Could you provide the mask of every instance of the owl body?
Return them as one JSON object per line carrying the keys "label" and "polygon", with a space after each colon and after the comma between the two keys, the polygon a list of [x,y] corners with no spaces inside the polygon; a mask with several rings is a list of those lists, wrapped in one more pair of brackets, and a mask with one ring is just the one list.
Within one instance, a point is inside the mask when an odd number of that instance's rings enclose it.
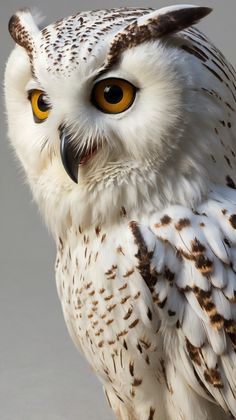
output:
{"label": "owl body", "polygon": [[[128,8],[79,13],[40,30],[28,11],[20,11],[10,20],[9,29],[17,45],[8,62],[5,83],[10,139],[22,163],[34,196],[57,243],[56,275],[57,287],[67,325],[72,338],[102,381],[108,401],[118,418],[139,420],[206,419],[223,419],[236,418],[236,355],[236,306],[235,248],[236,244],[236,144],[235,137],[236,81],[234,69],[204,35],[191,26],[210,12],[207,8],[184,5],[157,10]],[[27,123],[22,127],[23,116]]]}
{"label": "owl body", "polygon": [[[112,230],[106,225],[83,231],[80,227],[69,231],[65,237],[59,238],[56,271],[57,286],[67,326],[74,343],[85,356],[103,384],[105,393],[109,404],[118,418],[125,419],[203,419],[229,419],[230,415],[214,405],[207,388],[212,386],[211,382],[201,383],[202,376],[209,368],[209,375],[217,374],[218,370],[201,366],[202,372],[196,373],[194,366],[198,362],[198,350],[201,342],[209,346],[202,328],[195,320],[184,306],[188,287],[194,288],[189,279],[192,270],[201,277],[197,283],[209,291],[211,286],[203,283],[207,282],[201,271],[187,265],[183,270],[179,258],[171,248],[156,240],[155,231],[161,230],[161,241],[166,241],[167,226],[163,223],[163,218],[172,216],[173,224],[178,224],[183,213],[190,218],[190,212],[186,209],[178,207],[151,215],[148,226],[130,223],[129,218],[122,216],[120,222],[113,226]],[[216,340],[217,354],[222,353],[222,337],[215,337],[213,332],[210,342]],[[209,359],[213,358],[212,367],[217,365],[218,356],[209,348]],[[197,216],[196,222],[192,217],[193,226],[199,226],[207,216]],[[191,236],[197,234],[190,231],[194,227],[187,226],[185,234]],[[143,245],[139,242],[138,227],[142,231]],[[215,224],[214,217],[209,214],[209,224]],[[180,319],[184,329],[175,328]],[[142,246],[147,247],[141,256],[139,251]],[[216,394],[222,385],[217,384]],[[191,303],[195,311],[196,302]],[[192,347],[188,338],[195,343]],[[164,226],[154,228],[159,224]],[[186,283],[183,287],[183,278]],[[193,327],[197,328],[191,333]]]}

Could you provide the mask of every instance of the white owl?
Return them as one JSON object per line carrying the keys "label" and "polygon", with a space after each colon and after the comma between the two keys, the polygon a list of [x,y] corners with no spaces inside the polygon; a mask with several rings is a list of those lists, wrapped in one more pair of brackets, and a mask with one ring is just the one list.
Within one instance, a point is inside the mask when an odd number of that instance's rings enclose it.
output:
{"label": "white owl", "polygon": [[34,196],[57,243],[56,277],[58,292],[69,331],[76,345],[84,354],[102,381],[107,398],[118,419],[147,420],[219,420],[236,418],[236,123],[236,81],[234,69],[204,35],[191,26],[209,13],[209,8],[181,5],[158,10],[126,8],[81,13],[59,21],[40,30],[28,10],[19,11],[10,19],[9,30],[17,44],[9,59],[6,71],[5,88],[10,140],[22,163]]}

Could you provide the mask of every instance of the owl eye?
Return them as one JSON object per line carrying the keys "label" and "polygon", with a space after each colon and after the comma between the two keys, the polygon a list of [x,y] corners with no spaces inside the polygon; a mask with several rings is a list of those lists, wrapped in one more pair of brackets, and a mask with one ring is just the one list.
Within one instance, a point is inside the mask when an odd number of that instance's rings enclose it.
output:
{"label": "owl eye", "polygon": [[50,105],[47,98],[45,93],[43,91],[35,89],[29,92],[29,99],[30,99],[35,122],[39,123],[42,122],[48,118],[51,106]]}
{"label": "owl eye", "polygon": [[96,83],[92,91],[91,97],[91,101],[96,108],[105,113],[114,114],[122,113],[128,109],[133,103],[135,99],[136,95],[137,88],[129,82],[125,80],[117,78],[107,78]]}

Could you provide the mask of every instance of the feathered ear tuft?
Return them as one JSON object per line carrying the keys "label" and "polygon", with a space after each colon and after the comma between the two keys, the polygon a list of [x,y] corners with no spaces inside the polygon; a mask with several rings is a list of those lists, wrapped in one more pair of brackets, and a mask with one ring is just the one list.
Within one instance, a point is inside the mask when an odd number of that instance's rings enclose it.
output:
{"label": "feathered ear tuft", "polygon": [[170,34],[178,32],[195,24],[210,13],[212,9],[207,7],[203,7],[191,5],[178,5],[176,6],[166,7],[147,14],[139,18],[127,26],[116,35],[113,40],[111,46],[108,56],[108,67],[112,65],[126,49],[132,48],[142,43],[153,39],[157,39]]}
{"label": "feathered ear tuft", "polygon": [[40,31],[31,13],[28,9],[24,9],[19,11],[14,15],[11,18],[8,25],[9,31],[12,37],[16,43],[26,49],[30,56],[32,55],[34,43],[33,40],[34,36]]}
{"label": "feathered ear tuft", "polygon": [[148,26],[152,34],[156,37],[161,37],[173,33],[178,32],[191,26],[199,22],[203,18],[213,11],[211,8],[192,5],[189,5],[179,5],[167,7],[160,9],[142,17],[138,21],[138,26],[144,25]]}

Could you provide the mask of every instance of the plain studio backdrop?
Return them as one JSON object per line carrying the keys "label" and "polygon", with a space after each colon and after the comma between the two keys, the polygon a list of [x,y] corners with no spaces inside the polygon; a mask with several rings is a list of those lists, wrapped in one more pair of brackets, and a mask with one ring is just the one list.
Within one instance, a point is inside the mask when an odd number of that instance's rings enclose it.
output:
{"label": "plain studio backdrop", "polygon": [[[82,356],[76,350],[67,332],[56,290],[54,275],[55,246],[43,223],[26,184],[21,169],[8,145],[2,93],[0,128],[1,132],[0,151],[0,420],[108,420],[113,418],[105,400],[101,385]],[[124,6],[149,6],[155,8],[181,3],[191,3],[191,1],[155,1],[75,0],[67,0],[62,2],[55,0],[0,0],[0,70],[2,83],[6,59],[14,45],[7,28],[9,18],[18,9],[24,7],[37,7],[46,16],[46,24],[79,11]],[[199,26],[222,51],[231,62],[236,65],[235,25],[236,7],[236,0],[195,0],[194,4],[214,7],[214,12],[202,22]]]}

